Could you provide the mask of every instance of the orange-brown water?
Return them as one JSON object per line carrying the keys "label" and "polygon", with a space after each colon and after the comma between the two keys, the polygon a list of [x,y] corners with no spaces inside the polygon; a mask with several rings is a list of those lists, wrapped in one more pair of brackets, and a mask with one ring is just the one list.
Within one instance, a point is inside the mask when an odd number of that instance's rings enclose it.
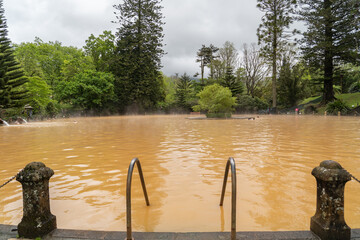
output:
{"label": "orange-brown water", "polygon": [[[133,177],[132,201],[133,231],[230,231],[230,196],[231,188],[229,183],[223,209],[219,205],[220,196],[225,165],[228,157],[233,156],[236,161],[238,187],[237,230],[309,230],[310,217],[315,214],[316,190],[315,178],[311,174],[311,170],[324,160],[330,159],[338,161],[355,176],[360,176],[360,119],[353,117],[275,116],[261,116],[255,120],[188,120],[183,116],[128,116],[120,117],[67,119],[0,128],[0,150],[1,154],[0,185],[31,161],[41,161],[54,170],[55,174],[50,180],[51,210],[57,218],[59,228],[126,231],[125,206],[125,192],[127,169],[132,157],[139,157],[143,169],[151,206],[146,207],[136,168]],[[18,224],[22,215],[22,195],[20,183],[14,181],[0,190],[0,224]],[[345,201],[345,219],[351,228],[360,228],[360,184],[352,181],[346,184]]]}

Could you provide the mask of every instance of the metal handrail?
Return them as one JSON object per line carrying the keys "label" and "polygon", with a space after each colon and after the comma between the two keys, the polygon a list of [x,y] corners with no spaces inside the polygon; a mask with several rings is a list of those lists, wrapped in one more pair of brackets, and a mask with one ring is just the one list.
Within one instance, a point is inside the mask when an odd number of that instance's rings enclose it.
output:
{"label": "metal handrail", "polygon": [[138,158],[133,158],[129,166],[127,178],[126,197],[126,207],[127,227],[127,236],[126,240],[133,240],[132,236],[131,215],[131,187],[132,175],[135,164],[137,165],[141,182],[145,198],[146,204],[148,206],[150,205],[147,193],[144,179],[140,162]]}
{"label": "metal handrail", "polygon": [[220,202],[220,206],[223,206],[224,197],[226,188],[227,181],[229,169],[230,165],[231,167],[231,175],[232,189],[231,208],[231,240],[236,240],[236,190],[237,192],[236,183],[236,175],[235,160],[231,157],[230,157],[227,162],[225,172],[223,185],[222,190],[221,198]]}

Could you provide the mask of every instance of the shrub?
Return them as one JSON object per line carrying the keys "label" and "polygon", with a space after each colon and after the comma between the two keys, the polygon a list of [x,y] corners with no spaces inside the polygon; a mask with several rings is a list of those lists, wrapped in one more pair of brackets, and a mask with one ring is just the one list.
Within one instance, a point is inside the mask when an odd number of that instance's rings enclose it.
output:
{"label": "shrub", "polygon": [[60,107],[56,106],[56,102],[54,101],[50,101],[47,105],[45,109],[48,116],[52,118],[54,118],[59,112],[59,108]]}
{"label": "shrub", "polygon": [[238,103],[236,107],[236,110],[239,112],[255,112],[261,110],[267,109],[268,108],[268,104],[261,100],[260,98],[256,97],[252,98],[251,96],[247,95],[241,95],[239,96],[238,97]]}
{"label": "shrub", "polygon": [[305,107],[304,112],[306,114],[308,114],[317,113],[317,109],[316,106],[312,105],[309,105]]}
{"label": "shrub", "polygon": [[356,82],[355,82],[350,85],[349,89],[349,93],[353,93],[360,92],[360,81]]}
{"label": "shrub", "polygon": [[200,92],[196,95],[199,97],[199,105],[193,106],[193,110],[197,112],[203,110],[208,112],[206,113],[229,113],[233,112],[233,108],[236,104],[236,97],[232,97],[232,95],[231,91],[227,88],[223,87],[218,84],[212,84],[214,85],[207,86]]}
{"label": "shrub", "polygon": [[342,114],[346,114],[350,111],[350,107],[346,105],[347,104],[343,101],[339,99],[329,103],[327,106],[326,111],[330,114],[338,114],[336,113],[341,112]]}

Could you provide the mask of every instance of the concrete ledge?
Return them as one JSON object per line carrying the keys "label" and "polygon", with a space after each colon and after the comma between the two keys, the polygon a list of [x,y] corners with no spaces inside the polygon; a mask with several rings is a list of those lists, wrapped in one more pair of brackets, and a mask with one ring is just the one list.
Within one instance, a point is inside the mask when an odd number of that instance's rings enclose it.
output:
{"label": "concrete ledge", "polygon": [[[58,229],[41,239],[46,240],[77,240],[81,239],[88,240],[122,240],[126,238],[126,232],[110,231],[101,231],[73,230]],[[137,240],[223,240],[230,239],[230,232],[211,232],[189,233],[171,233],[163,232],[159,233],[149,232],[134,232],[133,237]],[[318,240],[318,238],[309,231],[284,231],[280,232],[237,232],[237,239],[250,240],[271,240],[275,239],[284,240]],[[11,231],[17,228],[17,226],[0,224],[0,240],[5,240],[17,238],[17,231]],[[353,229],[351,237],[352,240],[360,240],[360,229]]]}

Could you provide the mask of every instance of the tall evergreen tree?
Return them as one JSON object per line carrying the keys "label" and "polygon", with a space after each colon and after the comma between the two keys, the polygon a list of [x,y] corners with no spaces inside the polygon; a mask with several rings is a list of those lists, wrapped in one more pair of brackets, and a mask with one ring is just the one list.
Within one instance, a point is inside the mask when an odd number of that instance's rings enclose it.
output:
{"label": "tall evergreen tree", "polygon": [[0,0],[0,110],[1,108],[5,109],[15,107],[19,107],[23,105],[26,98],[26,92],[21,86],[28,81],[26,77],[25,77],[20,65],[16,60],[14,55],[14,51],[11,45],[11,42],[7,35],[8,34],[6,20],[4,16],[3,2],[4,1]]}
{"label": "tall evergreen tree", "polygon": [[305,21],[307,28],[303,35],[302,46],[304,57],[312,67],[323,69],[324,90],[323,95],[323,103],[329,102],[335,99],[333,90],[334,72],[335,66],[340,63],[349,62],[355,62],[359,56],[358,41],[360,34],[359,22],[360,16],[360,2],[357,0],[344,0],[340,1],[328,0],[300,0],[301,7],[300,14],[300,18]]}
{"label": "tall evergreen tree", "polygon": [[162,0],[124,0],[123,3],[113,6],[119,12],[116,13],[117,22],[120,26],[116,34],[117,40],[116,59],[113,72],[116,77],[115,86],[115,91],[118,97],[118,102],[120,107],[133,106],[144,110],[153,108],[157,102],[163,100],[165,96],[161,89],[162,77],[160,70],[161,66],[161,58],[164,53],[162,48],[163,32],[163,17],[161,11],[162,7],[160,4]]}
{"label": "tall evergreen tree", "polygon": [[232,93],[232,96],[236,96],[242,93],[244,89],[244,87],[240,79],[239,79],[235,76],[233,72],[233,68],[229,66],[229,67],[226,68],[226,72],[224,77],[221,82],[221,85],[230,89]]}
{"label": "tall evergreen tree", "polygon": [[263,17],[257,33],[259,42],[264,44],[262,48],[263,55],[271,62],[272,68],[272,91],[273,107],[276,108],[277,104],[277,92],[276,94],[277,86],[276,82],[277,74],[277,63],[279,60],[284,49],[288,42],[290,35],[287,31],[293,21],[291,14],[293,12],[293,8],[296,1],[294,0],[257,0],[257,7],[266,14]]}
{"label": "tall evergreen tree", "polygon": [[286,57],[284,57],[280,71],[279,76],[278,82],[279,104],[285,107],[291,107],[296,105],[297,101],[301,99],[304,87],[302,83],[302,78],[304,74],[304,68],[302,68],[301,64],[296,64],[295,66],[291,66],[289,59]]}
{"label": "tall evergreen tree", "polygon": [[191,110],[191,105],[189,102],[191,96],[190,96],[193,90],[193,82],[190,77],[190,76],[185,73],[181,76],[181,77],[177,79],[176,83],[175,94],[176,98],[176,102],[177,106],[184,109],[185,110]]}

